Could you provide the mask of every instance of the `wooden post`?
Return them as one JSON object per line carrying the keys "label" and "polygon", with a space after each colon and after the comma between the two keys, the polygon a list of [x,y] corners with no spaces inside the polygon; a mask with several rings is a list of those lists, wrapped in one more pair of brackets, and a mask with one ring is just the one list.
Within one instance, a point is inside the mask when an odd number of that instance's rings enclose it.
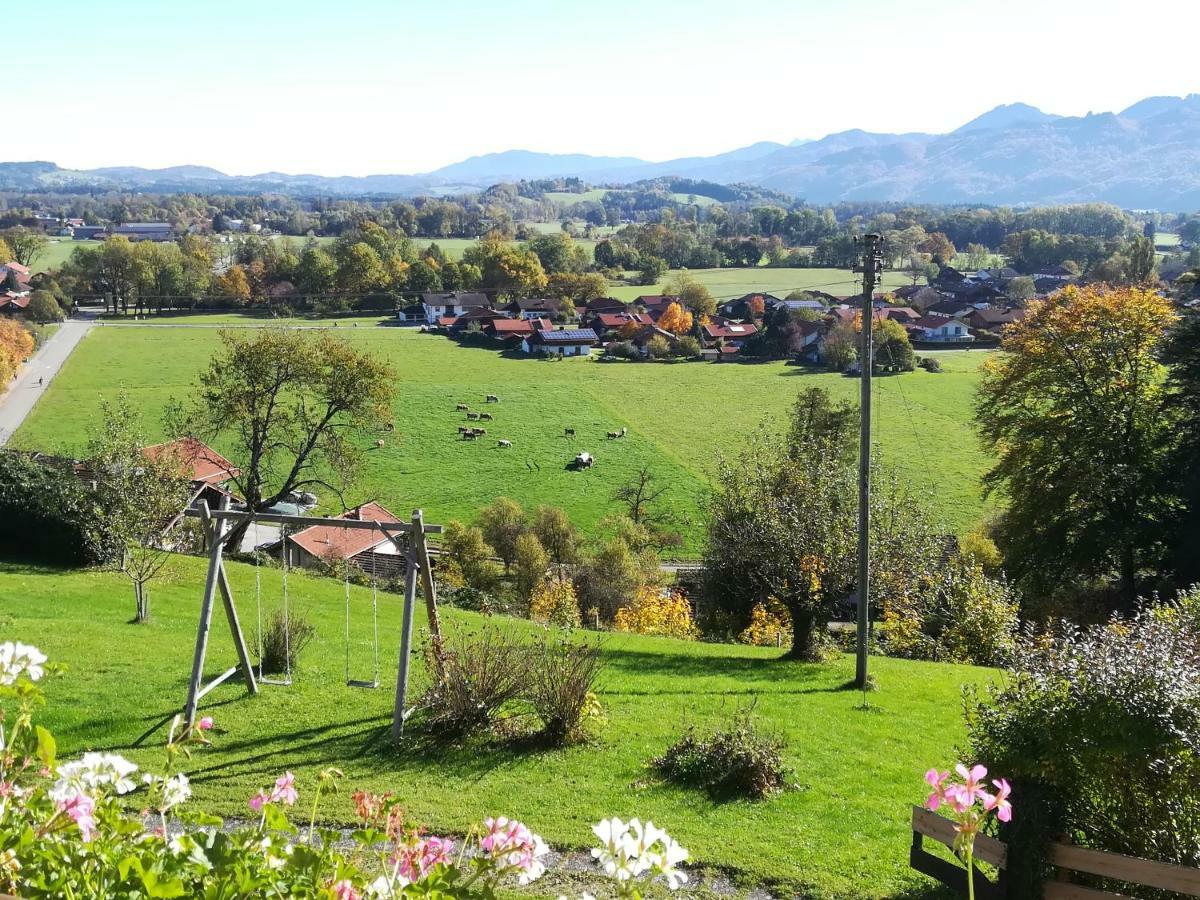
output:
{"label": "wooden post", "polygon": [[[412,642],[412,633],[419,564],[417,557],[416,544],[417,534],[410,533],[406,557],[407,566],[406,570],[402,630],[392,731],[393,740],[398,741],[403,735]],[[414,521],[418,517],[414,513]]]}
{"label": "wooden post", "polygon": [[413,512],[413,530],[410,534],[410,543],[414,544],[421,569],[420,573],[422,587],[425,597],[434,664],[439,678],[445,678],[442,637],[436,594],[436,589],[424,531],[423,512],[420,508]]}
{"label": "wooden post", "polygon": [[221,520],[209,519],[207,504],[202,505],[202,516],[208,526],[210,546],[209,561],[191,672],[185,711],[185,721],[188,728],[194,726],[199,698],[205,658],[219,573],[221,569],[221,555],[223,550],[222,535],[223,524]]}
{"label": "wooden post", "polygon": [[234,602],[233,596],[224,567],[223,562],[219,561],[218,582],[222,597],[226,615],[235,647],[248,691],[252,694],[257,694],[258,688],[249,654]]}

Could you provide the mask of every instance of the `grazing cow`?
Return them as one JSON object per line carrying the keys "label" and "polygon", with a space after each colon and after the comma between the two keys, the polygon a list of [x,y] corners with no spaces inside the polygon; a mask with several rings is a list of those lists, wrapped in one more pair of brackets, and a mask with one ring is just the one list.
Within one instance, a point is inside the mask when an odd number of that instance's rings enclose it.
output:
{"label": "grazing cow", "polygon": [[468,405],[463,403],[456,404],[456,411],[466,411],[469,409]]}
{"label": "grazing cow", "polygon": [[573,428],[565,428],[564,431],[565,436],[570,437],[574,437],[576,434],[576,430]]}
{"label": "grazing cow", "polygon": [[380,439],[375,442],[375,446],[378,450],[385,446],[385,440]]}
{"label": "grazing cow", "polygon": [[613,431],[607,431],[607,439],[617,439],[621,437],[621,433]]}
{"label": "grazing cow", "polygon": [[487,435],[487,430],[483,428],[475,428],[474,433],[478,436]]}
{"label": "grazing cow", "polygon": [[490,403],[497,403],[500,401],[497,395],[486,395],[485,402]]}
{"label": "grazing cow", "polygon": [[475,440],[478,436],[474,430],[468,430],[463,432],[462,436],[464,440]]}
{"label": "grazing cow", "polygon": [[480,413],[476,412],[467,412],[466,415],[467,420],[473,421],[477,421],[480,417]]}
{"label": "grazing cow", "polygon": [[513,443],[509,440],[502,439],[498,441],[498,448],[511,448]]}
{"label": "grazing cow", "polygon": [[466,426],[458,426],[458,434],[463,434],[469,431],[473,431],[472,427]]}
{"label": "grazing cow", "polygon": [[486,413],[480,413],[480,420],[490,421],[494,420],[492,414],[484,412]]}

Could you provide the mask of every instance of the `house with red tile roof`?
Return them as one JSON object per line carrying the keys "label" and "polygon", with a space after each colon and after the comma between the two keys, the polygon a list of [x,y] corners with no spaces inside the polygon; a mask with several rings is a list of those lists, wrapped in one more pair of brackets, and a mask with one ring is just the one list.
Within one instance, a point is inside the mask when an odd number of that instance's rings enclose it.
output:
{"label": "house with red tile roof", "polygon": [[168,459],[177,462],[190,481],[192,492],[189,506],[203,499],[211,509],[215,509],[223,499],[234,499],[231,481],[241,474],[239,469],[229,460],[198,439],[191,437],[184,437],[172,441],[143,448],[142,453],[153,462]]}
{"label": "house with red tile roof", "polygon": [[[370,574],[393,579],[404,573],[405,563],[402,537],[393,538],[377,529],[339,527],[335,525],[318,525],[287,535],[284,549],[289,565],[307,568],[320,568],[336,561],[348,562]],[[401,524],[401,520],[379,503],[372,501],[349,510],[336,518],[348,520]]]}

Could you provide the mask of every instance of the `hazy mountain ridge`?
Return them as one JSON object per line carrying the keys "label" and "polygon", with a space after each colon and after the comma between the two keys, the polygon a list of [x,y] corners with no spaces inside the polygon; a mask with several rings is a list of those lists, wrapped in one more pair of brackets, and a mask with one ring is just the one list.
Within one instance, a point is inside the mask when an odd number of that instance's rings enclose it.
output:
{"label": "hazy mountain ridge", "polygon": [[231,176],[198,164],[151,169],[130,166],[68,171],[48,162],[0,163],[0,190],[96,189],[252,193],[268,192],[333,196],[394,196],[478,189],[500,181],[575,176],[597,184],[619,184],[666,176],[758,185],[822,203],[843,200],[1001,204],[1107,201],[1123,206],[1182,210],[1200,208],[1200,93],[1181,97],[1148,97],[1119,112],[1064,118],[1021,103],[1003,105],[981,115],[948,134],[880,134],[856,129],[788,144],[766,141],[707,157],[688,157],[657,163],[632,158],[513,150],[480,155],[422,174],[389,174],[339,177],[271,172],[250,176]]}

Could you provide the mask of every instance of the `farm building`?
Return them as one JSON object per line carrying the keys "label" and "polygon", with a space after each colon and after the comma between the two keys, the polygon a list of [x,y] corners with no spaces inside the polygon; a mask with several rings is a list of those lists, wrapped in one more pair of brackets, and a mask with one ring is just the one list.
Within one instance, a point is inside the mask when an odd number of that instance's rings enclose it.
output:
{"label": "farm building", "polygon": [[[405,559],[403,550],[396,542],[373,529],[353,528],[342,528],[332,525],[318,525],[286,536],[285,552],[289,566],[308,568],[319,568],[339,560],[353,564],[366,573],[383,578],[394,578],[405,574]],[[351,520],[401,524],[400,520],[379,503],[369,502],[347,511],[337,518]]]}
{"label": "farm building", "polygon": [[196,438],[187,437],[143,448],[142,453],[153,462],[168,457],[177,460],[189,478],[192,491],[190,506],[203,498],[210,508],[216,508],[224,498],[234,498],[229,488],[229,482],[240,474],[240,470],[229,460]]}
{"label": "farm building", "polygon": [[523,352],[539,355],[552,356],[585,356],[590,354],[591,348],[598,344],[598,337],[591,328],[583,329],[568,329],[553,331],[537,331],[522,341],[521,348]]}
{"label": "farm building", "polygon": [[756,334],[758,330],[754,324],[742,324],[730,322],[711,322],[702,327],[703,343],[710,348],[719,344],[740,348],[745,340]]}
{"label": "farm building", "polygon": [[967,319],[970,326],[975,329],[997,331],[1008,325],[1022,320],[1025,316],[1025,309],[1011,308],[1009,309],[984,309],[974,311]]}
{"label": "farm building", "polygon": [[550,318],[558,311],[559,303],[553,299],[545,298],[517,298],[502,308],[505,312],[517,318],[524,319]]}
{"label": "farm building", "polygon": [[123,236],[132,242],[145,241],[171,241],[175,237],[170,223],[151,222],[153,223],[127,223],[114,227],[112,234]]}

